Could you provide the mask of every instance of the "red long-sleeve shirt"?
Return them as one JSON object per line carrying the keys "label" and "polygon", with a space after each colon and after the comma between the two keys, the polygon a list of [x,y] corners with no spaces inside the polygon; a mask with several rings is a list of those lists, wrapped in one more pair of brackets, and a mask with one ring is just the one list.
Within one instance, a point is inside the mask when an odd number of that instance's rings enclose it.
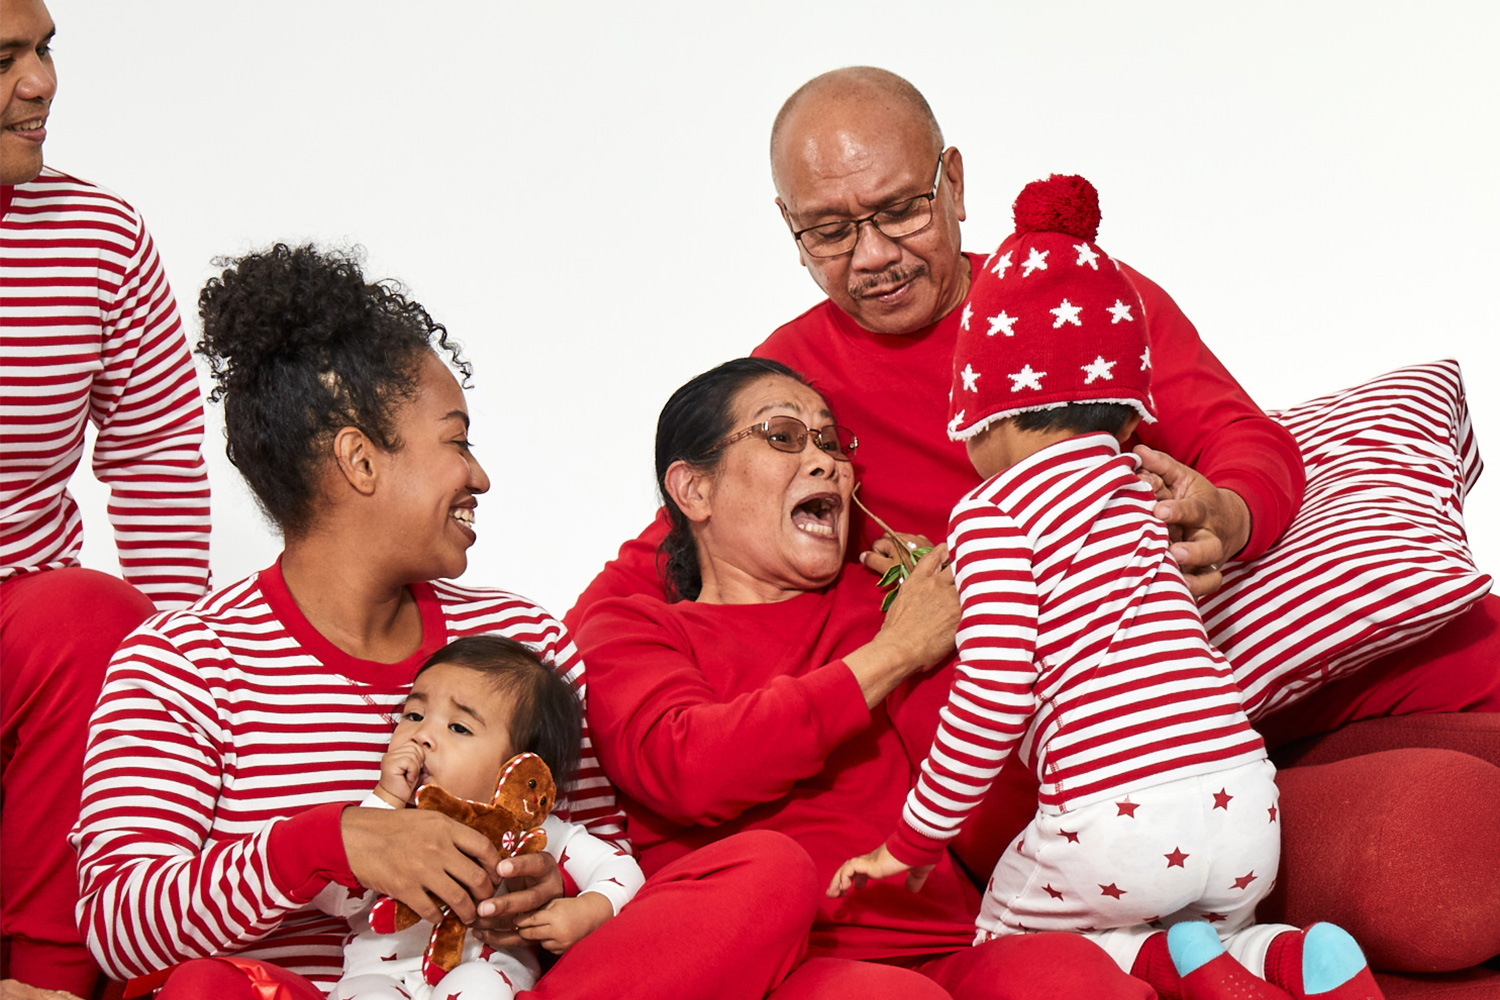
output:
{"label": "red long-sleeve shirt", "polygon": [[[577,640],[590,664],[589,719],[601,763],[621,793],[628,833],[648,875],[704,844],[744,830],[769,829],[790,835],[809,853],[825,883],[848,856],[875,848],[895,826],[918,759],[928,745],[903,738],[890,701],[871,712],[843,657],[868,642],[880,627],[879,592],[869,574],[846,572],[835,586],[772,604],[736,605],[670,604],[645,596],[604,601],[589,618]],[[810,954],[877,959],[948,953],[971,944],[977,895],[945,857],[919,896],[894,883],[874,885],[838,900],[823,900],[810,938]]]}

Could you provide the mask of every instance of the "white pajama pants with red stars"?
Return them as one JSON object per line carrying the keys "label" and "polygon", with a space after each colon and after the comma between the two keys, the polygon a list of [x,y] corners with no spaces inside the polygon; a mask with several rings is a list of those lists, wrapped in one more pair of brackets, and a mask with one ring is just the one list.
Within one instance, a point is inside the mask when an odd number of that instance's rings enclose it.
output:
{"label": "white pajama pants with red stars", "polygon": [[996,863],[977,921],[976,944],[1003,935],[1048,931],[1075,931],[1095,939],[1128,973],[1145,939],[1176,922],[1206,919],[1218,930],[1227,950],[1250,971],[1260,973],[1271,939],[1292,927],[1254,924],[1254,908],[1274,885],[1280,855],[1280,825],[1274,765],[1264,760],[1222,771],[1153,785],[1060,813],[1042,808]]}
{"label": "white pajama pants with red stars", "polygon": [[533,946],[498,949],[485,948],[473,935],[466,935],[461,962],[432,987],[424,981],[422,959],[433,925],[423,920],[404,930],[391,934],[379,934],[367,928],[351,936],[345,943],[345,972],[332,993],[334,1000],[442,1000],[461,993],[463,1000],[509,1000],[515,993],[533,988],[541,972]]}

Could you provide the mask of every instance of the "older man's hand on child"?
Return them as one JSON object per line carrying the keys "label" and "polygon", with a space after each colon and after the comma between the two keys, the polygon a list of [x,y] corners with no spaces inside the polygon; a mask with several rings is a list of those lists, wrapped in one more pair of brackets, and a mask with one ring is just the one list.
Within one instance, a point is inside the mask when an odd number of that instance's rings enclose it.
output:
{"label": "older man's hand on child", "polygon": [[1193,597],[1201,598],[1217,590],[1222,583],[1221,566],[1240,552],[1249,540],[1251,528],[1249,508],[1241,497],[1231,490],[1219,488],[1200,474],[1167,454],[1144,445],[1137,445],[1134,450],[1141,460],[1142,477],[1157,487],[1158,502],[1153,513],[1170,528],[1172,540],[1170,553],[1181,569]]}

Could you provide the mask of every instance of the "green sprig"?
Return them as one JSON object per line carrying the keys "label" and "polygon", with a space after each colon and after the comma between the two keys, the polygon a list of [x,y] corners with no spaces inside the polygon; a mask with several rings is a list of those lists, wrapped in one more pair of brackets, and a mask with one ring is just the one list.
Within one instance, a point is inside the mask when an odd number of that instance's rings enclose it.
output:
{"label": "green sprig", "polygon": [[910,548],[899,537],[895,531],[858,499],[858,484],[850,495],[855,504],[882,529],[883,533],[891,540],[898,556],[897,560],[882,576],[876,586],[889,589],[881,603],[882,612],[888,611],[898,595],[900,585],[908,577],[918,561],[932,550],[930,546]]}

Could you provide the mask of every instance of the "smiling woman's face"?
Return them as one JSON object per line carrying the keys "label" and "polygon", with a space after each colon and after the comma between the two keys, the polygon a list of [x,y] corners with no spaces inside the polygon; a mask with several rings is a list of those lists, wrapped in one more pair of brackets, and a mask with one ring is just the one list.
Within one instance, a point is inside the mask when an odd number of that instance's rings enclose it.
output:
{"label": "smiling woman's face", "polygon": [[[692,517],[705,584],[698,600],[710,603],[753,603],[778,600],[831,584],[841,570],[848,529],[850,497],[854,481],[852,465],[819,447],[810,437],[800,454],[775,449],[763,436],[751,434],[725,447],[717,467],[703,482],[703,507]],[[780,416],[793,416],[812,429],[834,424],[834,418],[820,394],[792,378],[771,374],[748,384],[735,395],[730,437],[755,424]]]}

